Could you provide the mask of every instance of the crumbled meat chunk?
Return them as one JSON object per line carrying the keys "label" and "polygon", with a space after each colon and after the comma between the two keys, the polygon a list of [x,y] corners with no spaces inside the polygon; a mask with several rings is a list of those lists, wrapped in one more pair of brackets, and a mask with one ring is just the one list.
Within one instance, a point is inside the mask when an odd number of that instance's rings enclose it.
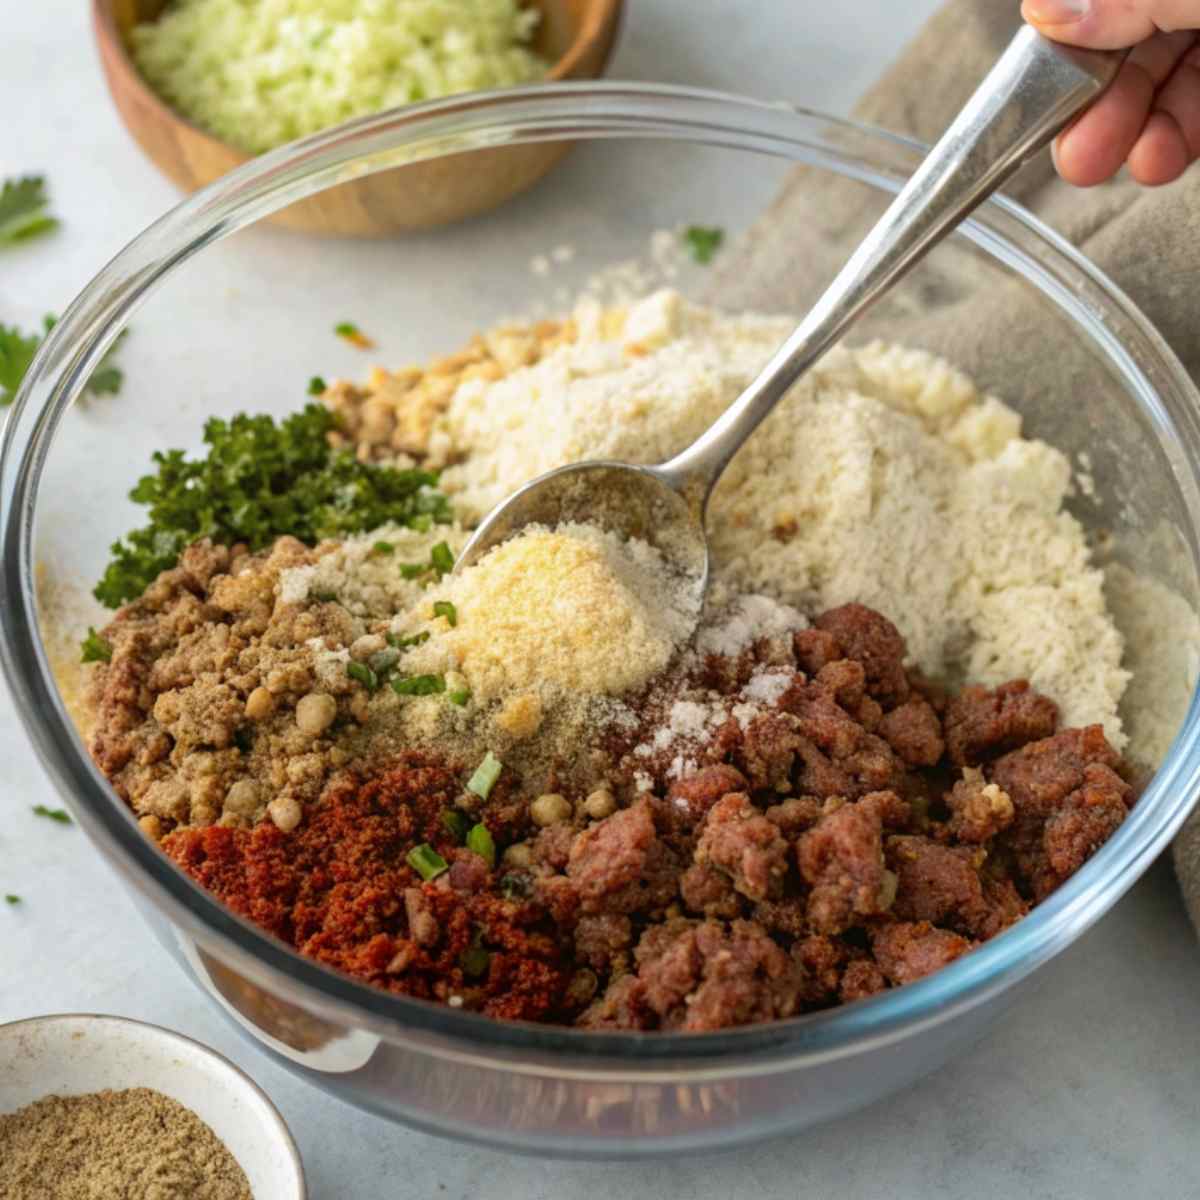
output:
{"label": "crumbled meat chunk", "polygon": [[458,850],[447,874],[449,884],[454,890],[462,892],[480,892],[487,888],[491,880],[491,872],[486,862],[481,856],[466,849]]}
{"label": "crumbled meat chunk", "polygon": [[857,959],[847,965],[840,982],[839,991],[839,1000],[844,1003],[869,997],[886,989],[887,984],[882,972],[876,963],[868,959]]}
{"label": "crumbled meat chunk", "polygon": [[886,710],[907,699],[909,688],[903,663],[907,652],[904,640],[894,625],[882,615],[862,605],[852,603],[827,611],[813,622],[816,628],[835,636],[846,657],[861,663],[865,671],[868,691]]}
{"label": "crumbled meat chunk", "polygon": [[532,852],[534,862],[548,867],[556,871],[561,871],[566,868],[576,833],[570,824],[558,823],[542,829],[533,843]]}
{"label": "crumbled meat chunk", "polygon": [[801,875],[812,887],[808,903],[808,917],[813,929],[821,933],[836,934],[868,917],[886,911],[885,873],[880,812],[874,805],[859,802],[844,804],[825,816],[796,842],[797,859]]}
{"label": "crumbled meat chunk", "polygon": [[1010,797],[995,783],[988,783],[979,769],[964,767],[962,775],[944,799],[951,813],[947,828],[948,833],[959,841],[969,843],[983,843],[1007,829],[1014,817],[1014,807]]}
{"label": "crumbled meat chunk", "polygon": [[418,946],[429,947],[437,942],[439,935],[439,928],[429,900],[422,887],[407,887],[403,896],[410,937]]}
{"label": "crumbled meat chunk", "polygon": [[702,821],[714,804],[727,794],[745,792],[748,782],[741,772],[726,764],[716,764],[698,770],[672,782],[667,793],[668,804],[687,825],[697,825]]}
{"label": "crumbled meat chunk", "polygon": [[924,697],[911,697],[882,717],[877,732],[906,764],[916,767],[937,765],[945,750],[941,724],[936,712]]}
{"label": "crumbled meat chunk", "polygon": [[612,815],[578,834],[573,842],[567,867],[567,874],[578,893],[583,913],[652,911],[669,903],[676,893],[677,867],[671,851],[657,836],[649,802],[640,801],[633,806]]}
{"label": "crumbled meat chunk", "polygon": [[814,676],[826,665],[844,657],[842,649],[833,633],[823,629],[811,627],[795,633],[793,637],[794,652],[797,664],[807,674]]}
{"label": "crumbled meat chunk", "polygon": [[753,790],[768,789],[784,792],[790,788],[790,777],[796,754],[805,744],[805,739],[799,735],[796,719],[789,714],[777,712],[765,712],[753,717],[744,733],[737,759]]}
{"label": "crumbled meat chunk", "polygon": [[879,927],[872,932],[872,944],[876,961],[883,975],[893,984],[901,985],[913,982],[934,972],[958,958],[973,947],[968,939],[950,931],[934,927],[927,922],[899,922]]}
{"label": "crumbled meat chunk", "polygon": [[737,892],[729,875],[707,864],[694,863],[680,876],[679,887],[681,899],[687,911],[708,916],[731,918],[740,914],[741,906]]}
{"label": "crumbled meat chunk", "polygon": [[643,1030],[651,1028],[654,1022],[654,1016],[646,1001],[646,989],[642,981],[632,974],[626,974],[615,979],[600,997],[581,1013],[575,1023],[580,1027],[593,1030]]}
{"label": "crumbled meat chunk", "polygon": [[788,847],[777,826],[756,809],[746,794],[735,793],[726,796],[710,809],[695,851],[695,863],[710,865],[728,875],[737,891],[751,900],[763,900],[780,893],[787,869]]}
{"label": "crumbled meat chunk", "polygon": [[612,969],[614,958],[629,950],[633,940],[632,924],[628,916],[611,914],[582,917],[575,928],[574,938],[576,953],[579,959],[598,971]]}
{"label": "crumbled meat chunk", "polygon": [[766,809],[765,815],[768,820],[777,825],[785,838],[794,839],[817,822],[821,814],[822,802],[815,797],[809,796],[789,798],[778,804],[772,805]]}
{"label": "crumbled meat chunk", "polygon": [[983,924],[988,911],[979,874],[983,852],[966,847],[944,846],[924,836],[891,836],[886,843],[886,862],[897,877],[897,890],[891,912],[902,921],[924,921],[972,933]]}
{"label": "crumbled meat chunk", "polygon": [[711,921],[694,924],[679,923],[655,928],[642,937],[635,954],[647,1003],[659,1017],[662,1028],[692,1031],[712,1030],[790,1016],[796,1009],[801,978],[791,958],[754,922],[739,920],[728,926]]}
{"label": "crumbled meat chunk", "polygon": [[1025,680],[1014,680],[993,689],[976,686],[968,687],[947,702],[945,717],[946,752],[955,766],[973,766],[1028,742],[1048,737],[1054,733],[1058,719],[1058,708],[1052,701],[1032,690]]}

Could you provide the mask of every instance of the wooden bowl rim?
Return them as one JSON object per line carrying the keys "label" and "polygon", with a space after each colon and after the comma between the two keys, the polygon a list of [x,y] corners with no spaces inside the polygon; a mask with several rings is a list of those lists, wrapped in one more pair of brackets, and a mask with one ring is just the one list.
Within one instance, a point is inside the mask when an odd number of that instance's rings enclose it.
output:
{"label": "wooden bowl rim", "polygon": [[[186,128],[196,137],[222,150],[243,164],[257,157],[224,141],[198,125],[171,105],[152,88],[130,56],[123,37],[116,24],[112,0],[92,0],[93,24],[97,40],[113,54],[122,71],[131,81],[140,99],[170,121]],[[616,30],[625,0],[590,0],[588,12],[572,44],[547,73],[542,82],[558,82],[569,78],[584,56],[600,41],[611,34],[611,42],[598,71],[603,71],[615,47]]]}

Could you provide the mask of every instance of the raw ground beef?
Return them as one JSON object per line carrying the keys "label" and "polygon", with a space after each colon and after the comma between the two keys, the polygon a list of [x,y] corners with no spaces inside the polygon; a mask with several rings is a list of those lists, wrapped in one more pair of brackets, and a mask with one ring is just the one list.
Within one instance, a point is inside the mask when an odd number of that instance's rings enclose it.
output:
{"label": "raw ground beef", "polygon": [[[599,736],[618,808],[600,820],[589,819],[584,796],[567,796],[571,816],[538,830],[509,771],[484,805],[465,796],[459,775],[429,758],[399,761],[374,779],[344,777],[330,785],[299,828],[287,834],[273,826],[180,828],[163,839],[165,852],[217,896],[302,952],[383,988],[505,1017],[578,1024],[589,1029],[708,1030],[775,1019],[866,997],[920,979],[1007,928],[1081,866],[1117,828],[1135,798],[1122,762],[1098,726],[1057,731],[1057,707],[1018,680],[993,689],[971,687],[948,699],[904,668],[905,645],[890,621],[861,605],[848,605],[822,615],[782,653],[777,642],[732,659],[711,659],[644,698],[641,726]],[[723,711],[682,772],[677,757],[633,752],[653,736],[657,717],[681,699]],[[443,814],[467,803],[494,836],[499,856],[494,865],[460,846]],[[732,716],[752,674],[765,664],[777,674],[769,701]],[[449,868],[431,882],[421,880],[405,857],[420,842],[439,852]]]}

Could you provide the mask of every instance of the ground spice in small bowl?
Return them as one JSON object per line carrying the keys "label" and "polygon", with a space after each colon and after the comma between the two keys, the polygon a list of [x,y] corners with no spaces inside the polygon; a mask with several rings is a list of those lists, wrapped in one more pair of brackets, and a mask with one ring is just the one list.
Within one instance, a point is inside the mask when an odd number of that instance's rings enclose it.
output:
{"label": "ground spice in small bowl", "polygon": [[73,1096],[48,1096],[0,1118],[0,1196],[10,1200],[254,1200],[246,1175],[225,1145],[194,1112],[160,1092],[146,1087]]}

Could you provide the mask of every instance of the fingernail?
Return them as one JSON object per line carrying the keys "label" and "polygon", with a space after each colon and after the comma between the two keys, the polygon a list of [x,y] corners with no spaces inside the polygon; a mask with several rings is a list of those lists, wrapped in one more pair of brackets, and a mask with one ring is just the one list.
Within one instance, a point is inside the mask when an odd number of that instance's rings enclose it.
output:
{"label": "fingernail", "polygon": [[1032,19],[1040,24],[1051,25],[1072,24],[1078,22],[1089,14],[1092,8],[1092,0],[1026,0],[1025,7],[1026,14]]}

